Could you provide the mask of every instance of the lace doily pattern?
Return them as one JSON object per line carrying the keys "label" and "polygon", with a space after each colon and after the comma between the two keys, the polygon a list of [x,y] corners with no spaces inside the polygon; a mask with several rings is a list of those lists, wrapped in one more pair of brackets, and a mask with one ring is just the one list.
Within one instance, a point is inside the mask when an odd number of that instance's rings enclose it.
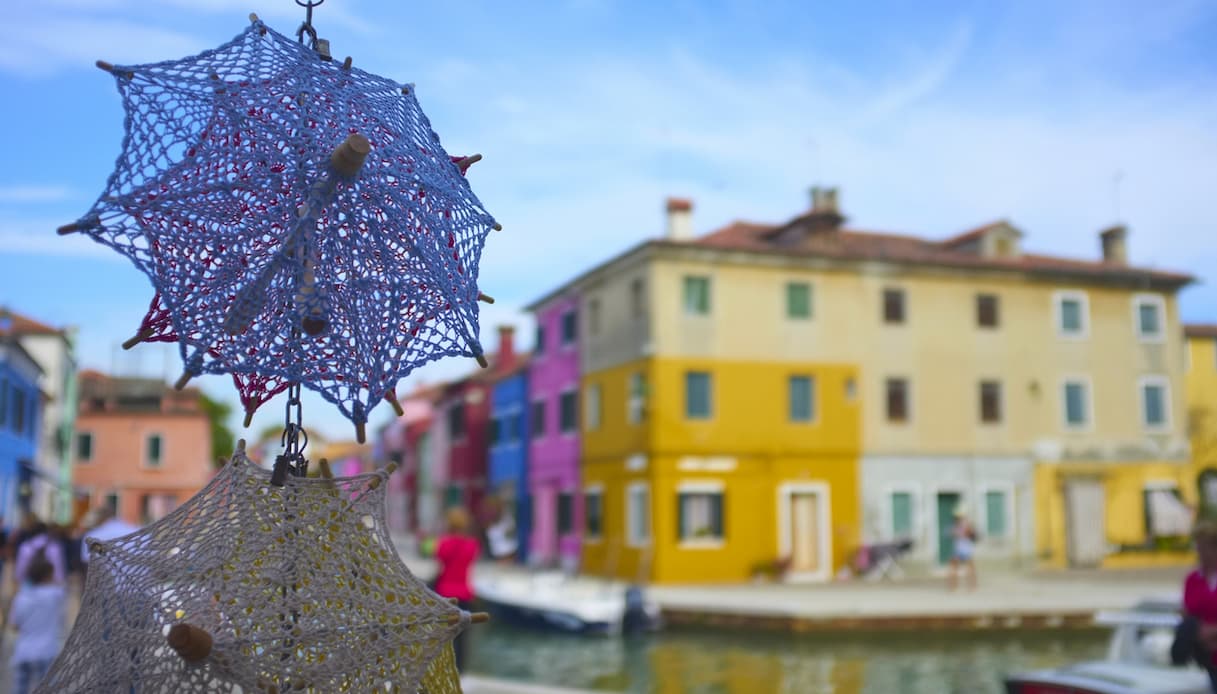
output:
{"label": "lace doily pattern", "polygon": [[386,472],[329,480],[290,477],[282,488],[269,485],[268,473],[249,461],[241,449],[200,493],[160,521],[118,540],[92,543],[90,569],[79,615],[62,653],[36,691],[48,694],[137,691],[143,693],[217,692],[321,694],[383,692],[446,694],[460,692],[449,643],[470,621],[471,615],[431,591],[407,569],[395,552],[384,523]]}
{"label": "lace doily pattern", "polygon": [[248,29],[224,46],[181,60],[134,66],[102,65],[115,76],[126,114],[123,149],[102,195],[86,215],[60,231],[80,231],[125,255],[152,280],[189,376],[210,373],[250,374],[314,389],[359,425],[397,382],[417,366],[447,356],[482,357],[478,339],[478,265],[488,231],[497,226],[463,177],[464,166],[446,153],[416,99],[413,87],[321,58],[313,51],[254,20]]}

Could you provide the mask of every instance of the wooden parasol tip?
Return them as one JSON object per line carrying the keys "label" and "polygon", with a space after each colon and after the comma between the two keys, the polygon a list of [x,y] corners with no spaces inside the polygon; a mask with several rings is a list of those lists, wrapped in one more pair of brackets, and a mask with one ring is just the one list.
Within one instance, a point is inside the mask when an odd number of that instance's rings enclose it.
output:
{"label": "wooden parasol tip", "polygon": [[384,468],[387,474],[391,475],[398,469],[398,465],[394,462],[390,462]]}
{"label": "wooden parasol tip", "polygon": [[172,627],[167,636],[168,643],[186,662],[198,662],[206,658],[212,650],[213,640],[210,634],[200,628],[180,622]]}
{"label": "wooden parasol tip", "polygon": [[351,133],[333,152],[331,158],[331,166],[336,172],[345,177],[354,177],[362,167],[371,148],[370,143],[366,137],[358,133]]}
{"label": "wooden parasol tip", "polygon": [[152,336],[154,334],[154,330],[150,328],[146,328],[141,330],[134,336],[122,343],[122,348],[125,350],[129,350],[141,342]]}
{"label": "wooden parasol tip", "polygon": [[246,446],[246,442],[244,438],[242,438],[237,440],[236,451],[244,453]]}
{"label": "wooden parasol tip", "polygon": [[404,416],[404,410],[397,398],[386,393],[386,399],[398,417]]}
{"label": "wooden parasol tip", "polygon": [[494,304],[496,299],[484,293],[479,293],[478,300],[488,304]]}
{"label": "wooden parasol tip", "polygon": [[243,421],[243,428],[249,428],[252,422],[252,419],[254,415],[254,410],[250,409],[246,410]]}
{"label": "wooden parasol tip", "polygon": [[[478,624],[490,621],[490,615],[485,612],[476,612],[470,614],[470,623]],[[447,620],[450,625],[458,624],[461,620],[461,615],[456,614],[454,615],[450,615]]]}
{"label": "wooden parasol tip", "polygon": [[260,20],[256,13],[251,12],[249,15],[249,19],[251,23],[256,23]]}
{"label": "wooden parasol tip", "polygon": [[481,368],[488,368],[489,364],[484,355],[480,354],[475,356],[475,359]]}
{"label": "wooden parasol tip", "polygon": [[359,422],[355,424],[356,436],[357,443],[362,444],[366,442],[366,426],[364,422]]}
{"label": "wooden parasol tip", "polygon": [[347,56],[344,61],[342,66],[344,70],[349,70],[352,65],[352,58],[349,56]]}
{"label": "wooden parasol tip", "polygon": [[464,173],[473,164],[481,160],[484,157],[479,153],[459,159],[457,163],[460,170]]}
{"label": "wooden parasol tip", "polygon": [[61,235],[65,235],[82,230],[84,226],[77,222],[63,225],[57,228],[57,234]]}
{"label": "wooden parasol tip", "polygon": [[321,477],[325,479],[333,479],[333,473],[327,458],[321,458],[318,462],[319,469]]}
{"label": "wooden parasol tip", "polygon": [[184,372],[177,380],[174,385],[175,390],[183,390],[193,375],[188,372]]}
{"label": "wooden parasol tip", "polygon": [[106,61],[101,60],[97,60],[95,63],[96,66],[101,69],[108,72],[112,72],[114,69],[114,65]]}
{"label": "wooden parasol tip", "polygon": [[496,231],[502,231],[502,225],[496,222],[493,226],[492,228]]}

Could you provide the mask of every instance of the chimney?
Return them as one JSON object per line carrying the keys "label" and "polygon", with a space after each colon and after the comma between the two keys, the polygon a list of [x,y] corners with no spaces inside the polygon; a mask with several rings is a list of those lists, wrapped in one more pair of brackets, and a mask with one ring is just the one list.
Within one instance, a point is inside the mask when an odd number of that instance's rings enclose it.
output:
{"label": "chimney", "polygon": [[1122,225],[1116,225],[1100,232],[1102,255],[1104,262],[1120,265],[1127,265],[1128,260],[1126,244],[1127,228]]}
{"label": "chimney", "polygon": [[510,369],[514,367],[516,362],[516,354],[514,348],[514,334],[515,330],[514,326],[508,325],[502,325],[498,327],[499,342],[495,364],[496,370],[502,372]]}
{"label": "chimney", "polygon": [[824,213],[839,214],[837,200],[838,189],[834,187],[830,188],[823,188],[815,186],[810,189],[812,206],[811,213]]}
{"label": "chimney", "polygon": [[671,240],[687,240],[693,238],[693,232],[691,215],[692,211],[692,201],[687,199],[669,197],[666,204],[666,239]]}

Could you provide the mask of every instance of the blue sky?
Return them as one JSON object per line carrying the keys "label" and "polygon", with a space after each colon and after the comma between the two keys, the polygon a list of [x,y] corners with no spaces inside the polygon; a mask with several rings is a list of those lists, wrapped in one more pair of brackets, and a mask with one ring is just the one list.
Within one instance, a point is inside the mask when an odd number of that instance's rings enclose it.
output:
{"label": "blue sky", "polygon": [[[315,25],[339,57],[350,55],[361,68],[417,85],[418,97],[449,152],[485,154],[470,174],[475,191],[506,229],[490,238],[481,268],[483,289],[499,301],[483,311],[483,341],[493,345],[495,325],[512,322],[531,334],[519,308],[585,267],[663,230],[662,201],[668,194],[693,198],[695,228],[703,233],[735,219],[778,222],[805,210],[809,185],[839,185],[842,206],[854,227],[941,237],[1004,217],[1027,232],[1026,246],[1035,251],[1095,258],[1098,230],[1119,218],[1131,227],[1130,253],[1135,264],[1192,272],[1203,280],[1181,296],[1184,320],[1217,322],[1217,28],[1217,4],[1210,2],[905,2],[871,3],[558,0],[547,2],[329,0],[316,10]],[[83,238],[59,237],[52,230],[84,213],[99,193],[119,151],[123,117],[112,79],[92,66],[96,59],[129,64],[181,57],[221,43],[243,30],[251,10],[282,33],[294,33],[304,12],[289,0],[14,0],[0,23],[1,150],[8,165],[0,168],[0,303],[50,323],[77,326],[83,366],[176,377],[177,356],[151,345],[123,353],[116,346],[134,331],[150,297],[150,284],[122,258]],[[306,426],[345,439],[352,430],[330,406],[313,397],[305,402]],[[459,374],[472,366],[451,359],[412,376],[433,381]],[[200,379],[209,393],[236,401],[226,378]],[[282,420],[278,400],[261,411],[253,430]],[[373,426],[388,418],[384,407],[373,412]]]}

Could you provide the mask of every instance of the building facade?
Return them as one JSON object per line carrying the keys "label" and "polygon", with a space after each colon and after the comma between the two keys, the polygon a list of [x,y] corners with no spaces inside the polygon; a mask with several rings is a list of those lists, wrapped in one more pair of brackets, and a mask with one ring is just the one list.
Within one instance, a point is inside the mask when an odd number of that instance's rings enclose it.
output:
{"label": "building facade", "polygon": [[24,512],[32,510],[32,480],[39,451],[43,397],[38,385],[43,374],[35,359],[12,336],[0,336],[0,523],[11,529],[17,527]]}
{"label": "building facade", "polygon": [[73,521],[73,495],[71,485],[71,448],[77,404],[76,399],[77,367],[74,344],[74,330],[55,328],[29,317],[0,308],[0,334],[14,337],[41,368],[39,387],[45,397],[41,410],[41,439],[31,475],[30,508],[45,519],[66,522]]}
{"label": "building facade", "polygon": [[[1217,517],[1217,325],[1184,325],[1186,374],[1186,419],[1190,440],[1194,475],[1198,476],[1203,472],[1212,470],[1204,477],[1213,479],[1200,485],[1206,493],[1197,499],[1206,515]],[[1212,490],[1205,489],[1211,485]]]}
{"label": "building facade", "polygon": [[580,301],[578,295],[564,290],[528,307],[536,320],[537,330],[529,371],[528,485],[533,517],[530,547],[531,563],[539,565],[561,565],[569,569],[577,566],[580,555],[584,513],[580,484],[579,390],[580,382]]}
{"label": "building facade", "polygon": [[198,389],[173,390],[157,379],[112,377],[93,371],[84,371],[79,376],[80,405],[72,451],[74,455],[73,484],[88,496],[93,507],[107,506],[128,522],[138,524],[155,522],[186,501],[207,483],[214,473],[209,419],[201,407]]}
{"label": "building facade", "polygon": [[527,454],[529,447],[530,404],[528,381],[528,359],[522,358],[513,370],[503,372],[493,385],[488,480],[500,520],[507,518],[514,528],[517,547],[516,560],[526,562],[529,558],[529,538],[531,534],[532,512],[529,495]]}

